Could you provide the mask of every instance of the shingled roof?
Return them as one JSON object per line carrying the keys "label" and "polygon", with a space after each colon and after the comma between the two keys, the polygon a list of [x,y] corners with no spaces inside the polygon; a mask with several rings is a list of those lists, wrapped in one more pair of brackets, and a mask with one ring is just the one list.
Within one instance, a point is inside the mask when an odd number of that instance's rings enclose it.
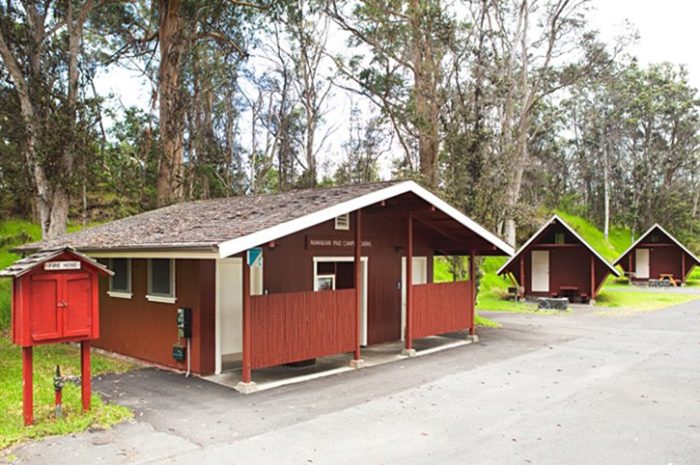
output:
{"label": "shingled roof", "polygon": [[80,253],[69,247],[59,247],[52,249],[45,249],[25,257],[17,261],[5,269],[0,270],[0,277],[19,277],[27,273],[37,266],[49,261],[63,254],[67,253],[75,257],[88,263],[100,271],[108,275],[115,274],[103,265],[89,257]]}
{"label": "shingled roof", "polygon": [[37,242],[18,247],[16,251],[25,252],[68,246],[84,251],[166,249],[179,249],[218,250],[222,257],[229,256],[349,212],[407,192],[412,192],[427,201],[432,203],[508,255],[512,254],[512,248],[471,220],[414,182],[410,181],[398,182],[394,181],[327,188],[298,190],[281,193],[227,198],[181,203],[143,213],[62,236],[54,240]]}

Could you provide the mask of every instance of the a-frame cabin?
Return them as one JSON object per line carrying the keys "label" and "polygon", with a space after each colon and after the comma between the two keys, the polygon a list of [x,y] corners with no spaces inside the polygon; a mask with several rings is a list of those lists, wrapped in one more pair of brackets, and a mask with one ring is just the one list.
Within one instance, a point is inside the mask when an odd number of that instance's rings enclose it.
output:
{"label": "a-frame cabin", "polygon": [[507,274],[518,284],[518,293],[520,297],[566,297],[570,300],[587,302],[595,299],[600,288],[609,274],[619,275],[618,271],[582,238],[579,234],[556,214],[538,230],[498,272],[499,275]]}

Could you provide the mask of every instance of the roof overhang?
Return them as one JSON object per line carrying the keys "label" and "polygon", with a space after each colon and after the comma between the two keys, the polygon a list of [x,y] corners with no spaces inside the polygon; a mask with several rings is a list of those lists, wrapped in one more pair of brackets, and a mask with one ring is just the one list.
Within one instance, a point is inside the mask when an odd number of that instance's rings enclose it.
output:
{"label": "roof overhang", "polygon": [[358,210],[402,194],[411,193],[428,202],[466,228],[472,231],[479,237],[489,243],[504,255],[512,256],[513,248],[459,211],[441,199],[413,181],[405,181],[352,199],[295,219],[234,239],[229,240],[218,244],[220,258],[230,257],[252,248],[317,225],[330,220],[338,216]]}
{"label": "roof overhang", "polygon": [[9,277],[18,278],[28,273],[43,263],[48,262],[62,255],[68,255],[84,262],[95,269],[98,273],[109,276],[115,274],[106,267],[92,258],[75,250],[68,246],[52,249],[43,250],[20,259],[8,267],[0,271],[0,277]]}
{"label": "roof overhang", "polygon": [[657,223],[653,225],[643,234],[626,250],[618,257],[614,263],[614,265],[618,265],[622,261],[625,256],[637,247],[653,230],[658,229],[667,236],[679,247],[685,252],[700,266],[700,259],[688,249],[673,236],[660,225]]}
{"label": "roof overhang", "polygon": [[518,256],[522,253],[550,226],[556,222],[558,222],[591,252],[609,269],[611,273],[618,277],[620,276],[620,272],[603,257],[592,247],[572,228],[562,219],[558,215],[554,215],[540,227],[538,231],[530,237],[526,243],[518,249],[518,250],[497,272],[498,275],[503,274]]}

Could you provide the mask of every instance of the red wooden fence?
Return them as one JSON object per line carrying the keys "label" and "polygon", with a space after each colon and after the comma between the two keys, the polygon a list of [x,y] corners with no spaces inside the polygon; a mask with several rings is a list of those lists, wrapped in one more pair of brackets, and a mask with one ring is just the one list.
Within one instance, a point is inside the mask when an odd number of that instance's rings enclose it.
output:
{"label": "red wooden fence", "polygon": [[437,283],[414,285],[413,290],[413,324],[412,333],[414,338],[418,338],[468,329],[472,325],[473,304],[472,281],[458,281],[460,282]]}
{"label": "red wooden fence", "polygon": [[251,368],[259,368],[300,361],[328,355],[353,351],[355,347],[355,289],[350,289],[331,291],[284,293],[255,296],[251,296]]}

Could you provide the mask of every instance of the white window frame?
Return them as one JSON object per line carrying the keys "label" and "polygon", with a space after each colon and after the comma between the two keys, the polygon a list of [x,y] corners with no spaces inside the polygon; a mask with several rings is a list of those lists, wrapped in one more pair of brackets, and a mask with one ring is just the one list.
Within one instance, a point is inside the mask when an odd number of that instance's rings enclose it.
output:
{"label": "white window frame", "polygon": [[336,289],[336,275],[334,274],[317,274],[315,277],[314,287],[314,291],[320,292],[322,291],[319,286],[319,279],[331,279],[332,286],[330,290],[335,291]]}
{"label": "white window frame", "polygon": [[131,299],[133,297],[132,286],[132,262],[130,258],[108,258],[108,268],[113,271],[113,260],[118,259],[122,259],[126,260],[127,264],[127,290],[115,290],[113,287],[113,277],[109,277],[109,287],[108,294],[110,297],[117,298]]}
{"label": "white window frame", "polygon": [[[345,214],[335,217],[335,230],[350,230],[350,213],[345,213]],[[339,218],[341,221],[341,223],[339,223]],[[344,218],[344,225],[342,222]]]}
{"label": "white window frame", "polygon": [[146,298],[148,301],[162,303],[176,303],[176,286],[175,288],[176,281],[175,277],[176,259],[165,259],[170,261],[170,274],[171,294],[168,295],[152,292],[152,260],[157,258],[148,259],[147,274],[147,293]]}

